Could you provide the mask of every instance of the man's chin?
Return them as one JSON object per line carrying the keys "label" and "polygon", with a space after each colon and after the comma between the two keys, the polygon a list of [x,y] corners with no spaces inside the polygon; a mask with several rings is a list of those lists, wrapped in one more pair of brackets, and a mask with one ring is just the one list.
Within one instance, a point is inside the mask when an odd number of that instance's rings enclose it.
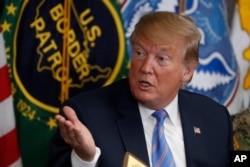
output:
{"label": "man's chin", "polygon": [[152,100],[152,96],[149,95],[145,96],[146,95],[142,96],[141,95],[139,96],[134,97],[138,100],[136,101],[138,101],[143,104],[145,104],[152,103],[153,99]]}

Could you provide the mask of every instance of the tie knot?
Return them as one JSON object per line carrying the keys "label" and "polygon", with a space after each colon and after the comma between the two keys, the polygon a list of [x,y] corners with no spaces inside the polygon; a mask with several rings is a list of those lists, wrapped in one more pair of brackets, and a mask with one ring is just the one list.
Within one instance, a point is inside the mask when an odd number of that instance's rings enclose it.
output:
{"label": "tie knot", "polygon": [[156,118],[157,122],[157,123],[162,124],[163,124],[164,121],[168,114],[167,113],[163,108],[162,110],[158,110],[153,113],[152,116]]}

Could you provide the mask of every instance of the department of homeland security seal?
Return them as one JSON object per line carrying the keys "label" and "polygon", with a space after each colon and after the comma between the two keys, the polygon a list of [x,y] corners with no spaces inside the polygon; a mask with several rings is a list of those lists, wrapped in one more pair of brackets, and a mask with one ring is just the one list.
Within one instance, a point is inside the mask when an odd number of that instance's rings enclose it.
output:
{"label": "department of homeland security seal", "polygon": [[224,1],[218,2],[214,0],[208,2],[202,1],[194,0],[192,1],[188,1],[188,7],[187,14],[194,20],[200,31],[202,36],[199,53],[200,59],[200,64],[194,74],[192,81],[188,84],[186,88],[190,90],[210,97],[221,104],[225,105],[226,107],[230,105],[234,98],[239,86],[239,71],[238,66],[231,42],[227,17],[227,10],[226,5]]}
{"label": "department of homeland security seal", "polygon": [[[65,10],[64,5],[60,0],[50,1],[41,0],[43,1],[25,1],[20,14],[15,36],[14,51],[14,61],[13,69],[14,77],[21,91],[30,102],[45,110],[56,113],[61,103],[60,97],[62,73],[63,40],[64,28],[63,30]],[[74,1],[72,0],[70,6],[70,28],[68,34],[68,47],[67,45],[69,60],[69,93],[71,97],[82,91],[88,90],[106,85],[114,81],[120,71],[125,54],[125,43],[124,34],[121,21],[119,14],[113,4],[108,0],[98,1],[100,0]]]}

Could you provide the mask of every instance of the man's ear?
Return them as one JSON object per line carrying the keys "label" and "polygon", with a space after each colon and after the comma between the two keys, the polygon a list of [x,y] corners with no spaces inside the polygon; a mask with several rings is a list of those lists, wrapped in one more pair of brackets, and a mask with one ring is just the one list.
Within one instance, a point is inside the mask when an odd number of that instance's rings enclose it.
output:
{"label": "man's ear", "polygon": [[193,74],[195,70],[195,68],[191,66],[186,66],[183,70],[182,82],[185,83],[187,83],[191,81]]}

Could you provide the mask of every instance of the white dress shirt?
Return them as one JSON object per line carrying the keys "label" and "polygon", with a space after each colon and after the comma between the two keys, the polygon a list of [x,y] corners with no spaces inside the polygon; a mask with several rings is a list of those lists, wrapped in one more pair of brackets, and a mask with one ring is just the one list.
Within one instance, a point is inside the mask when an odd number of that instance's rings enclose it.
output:
{"label": "white dress shirt", "polygon": [[[178,96],[176,96],[172,102],[167,106],[164,108],[167,112],[169,116],[165,119],[164,124],[164,131],[166,139],[171,150],[177,167],[186,167],[185,149],[184,146],[183,135],[181,122],[178,107]],[[146,141],[149,159],[149,160],[152,167],[152,143],[153,131],[156,124],[156,120],[151,114],[156,111],[155,110],[151,110],[140,104],[139,105],[139,110],[141,115]]]}
{"label": "white dress shirt", "polygon": [[[178,107],[178,96],[176,96],[172,102],[166,107],[164,108],[168,113],[169,117],[166,118],[164,122],[164,126],[165,130],[164,131],[166,138],[166,139],[171,150],[174,158],[175,159],[176,167],[186,167],[186,162],[184,145],[182,129]],[[151,149],[152,143],[153,131],[156,123],[156,119],[152,116],[150,115],[156,110],[151,110],[140,104],[138,104],[144,130],[150,164],[151,167],[152,165],[152,147]],[[92,162],[87,162],[80,159],[77,155],[74,150],[72,151],[71,156],[72,166],[75,167],[83,167],[81,166],[90,167],[95,167],[97,166],[97,162],[101,154],[101,150],[97,147],[96,149],[96,153],[95,157]]]}

